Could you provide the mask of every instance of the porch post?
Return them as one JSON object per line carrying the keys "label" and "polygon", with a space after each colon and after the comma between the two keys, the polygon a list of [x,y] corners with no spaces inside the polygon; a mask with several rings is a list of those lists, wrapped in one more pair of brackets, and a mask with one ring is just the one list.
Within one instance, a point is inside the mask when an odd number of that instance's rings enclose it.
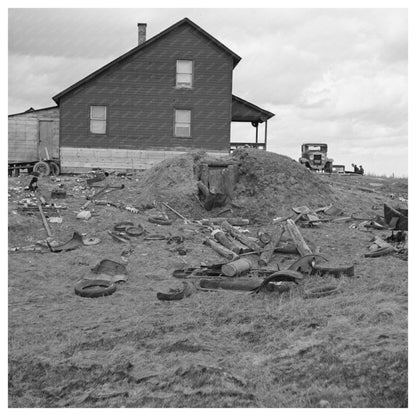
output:
{"label": "porch post", "polygon": [[267,150],[267,119],[265,122],[265,126],[264,141],[264,150]]}
{"label": "porch post", "polygon": [[258,142],[258,124],[257,122],[255,128],[256,126],[256,145]]}

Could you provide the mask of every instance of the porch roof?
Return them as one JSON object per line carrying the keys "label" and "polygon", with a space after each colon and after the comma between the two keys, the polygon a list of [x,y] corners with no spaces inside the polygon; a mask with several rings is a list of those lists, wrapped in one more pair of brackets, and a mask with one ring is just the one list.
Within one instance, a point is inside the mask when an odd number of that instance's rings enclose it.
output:
{"label": "porch roof", "polygon": [[232,116],[231,121],[240,122],[255,122],[262,123],[273,117],[275,114],[261,108],[241,98],[234,95],[232,95]]}

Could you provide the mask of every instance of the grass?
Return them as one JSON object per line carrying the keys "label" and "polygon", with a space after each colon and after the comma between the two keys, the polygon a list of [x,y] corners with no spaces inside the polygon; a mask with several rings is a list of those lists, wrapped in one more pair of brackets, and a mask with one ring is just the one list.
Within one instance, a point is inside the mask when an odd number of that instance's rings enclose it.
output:
{"label": "grass", "polygon": [[[303,235],[335,262],[355,264],[355,277],[307,277],[303,283],[280,295],[276,292],[255,295],[233,292],[198,292],[180,302],[159,302],[155,293],[180,286],[181,282],[171,276],[172,270],[182,263],[163,241],[145,241],[139,237],[132,245],[135,250],[128,263],[129,278],[112,296],[94,299],[82,298],[74,295],[74,284],[103,258],[117,259],[126,246],[112,242],[106,231],[113,223],[133,218],[131,214],[105,207],[89,223],[81,224],[71,217],[72,206],[65,215],[63,225],[52,224],[54,235],[68,236],[74,228],[102,238],[101,244],[59,254],[18,253],[9,255],[9,407],[244,407],[267,408],[322,407],[408,407],[407,380],[407,310],[408,304],[407,263],[394,255],[372,259],[363,257],[372,234],[350,229],[348,223],[324,224],[316,228],[300,229]],[[187,233],[185,244],[189,254],[183,258],[189,265],[198,265],[200,261],[219,261],[218,257],[201,243],[205,237],[199,233]],[[19,227],[13,221],[13,242],[18,244],[37,239],[42,227],[41,221],[34,218]],[[304,291],[325,285],[341,283],[341,291],[331,296],[315,299],[304,299]],[[369,210],[380,195],[355,194],[350,207]],[[147,223],[141,215],[132,219],[143,223],[150,232],[171,232],[174,236],[183,225],[179,220],[166,228]],[[298,257],[289,255],[275,255],[282,269],[287,267]]]}

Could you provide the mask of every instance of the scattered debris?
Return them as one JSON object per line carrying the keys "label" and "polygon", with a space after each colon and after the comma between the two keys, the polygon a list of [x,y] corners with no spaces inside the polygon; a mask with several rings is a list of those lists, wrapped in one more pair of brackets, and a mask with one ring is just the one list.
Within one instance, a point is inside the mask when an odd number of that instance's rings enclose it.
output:
{"label": "scattered debris", "polygon": [[408,230],[408,209],[398,208],[394,208],[387,204],[384,204],[384,217],[387,224],[392,228],[396,230]]}
{"label": "scattered debris", "polygon": [[227,276],[231,277],[238,276],[249,271],[252,267],[252,263],[249,259],[245,258],[241,258],[233,261],[229,263],[224,264],[221,269],[222,273]]}
{"label": "scattered debris", "polygon": [[172,290],[168,293],[164,293],[158,292],[157,295],[157,299],[163,301],[180,300],[187,297],[191,296],[196,290],[195,286],[190,282],[183,282],[183,287],[182,289],[178,289]]}
{"label": "scattered debris", "polygon": [[90,219],[92,215],[90,211],[82,211],[78,213],[76,217],[78,219],[84,220],[88,220]]}
{"label": "scattered debris", "polygon": [[84,238],[83,240],[83,244],[87,246],[92,245],[96,245],[100,243],[102,241],[99,238],[91,237],[87,238]]}
{"label": "scattered debris", "polygon": [[339,293],[341,288],[341,284],[337,285],[326,285],[313,289],[309,290],[305,290],[303,297],[307,299],[324,297]]}
{"label": "scattered debris", "polygon": [[60,189],[59,188],[57,189],[52,190],[51,194],[51,198],[54,199],[62,199],[66,198],[67,194],[66,190]]}
{"label": "scattered debris", "polygon": [[354,274],[354,265],[342,265],[320,264],[316,264],[312,267],[313,269],[312,274],[317,274],[322,276],[325,275],[331,275],[337,278],[341,277],[343,275],[352,277]]}
{"label": "scattered debris", "polygon": [[310,254],[303,256],[297,260],[289,266],[288,270],[292,270],[307,274],[311,274],[311,273],[316,265],[316,262],[317,258],[322,259],[325,261],[329,261],[323,256],[318,254]]}
{"label": "scattered debris", "polygon": [[220,290],[246,291],[251,291],[257,288],[262,282],[258,279],[225,279],[217,280],[202,278],[197,285],[197,289],[205,291]]}
{"label": "scattered debris", "polygon": [[50,228],[46,220],[45,214],[44,214],[42,206],[40,201],[37,202],[38,209],[40,213],[43,223],[45,229],[49,238],[50,236],[51,238],[52,234]]}
{"label": "scattered debris", "polygon": [[239,256],[235,253],[227,248],[216,242],[212,239],[211,238],[207,238],[206,240],[205,238],[204,244],[209,246],[219,254],[229,260],[234,260],[239,258]]}
{"label": "scattered debris", "polygon": [[182,215],[171,207],[166,203],[162,202],[163,205],[174,213],[179,217],[184,220],[185,223],[189,223],[189,220]]}
{"label": "scattered debris", "polygon": [[283,271],[278,271],[274,273],[266,278],[264,280],[259,286],[252,290],[252,293],[258,293],[266,287],[269,283],[284,282],[292,282],[298,284],[303,279],[303,275],[299,272],[291,270],[281,270]]}
{"label": "scattered debris", "polygon": [[271,234],[271,239],[269,243],[265,246],[261,253],[259,261],[259,266],[262,267],[266,266],[269,263],[272,256],[275,250],[278,245],[283,234],[285,230],[283,227],[277,226],[273,232]]}
{"label": "scattered debris", "polygon": [[20,252],[42,252],[44,251],[43,248],[37,245],[31,245],[27,246],[24,246],[20,247],[18,246],[9,248],[8,251],[9,253]]}
{"label": "scattered debris", "polygon": [[61,244],[55,245],[51,245],[47,239],[46,242],[51,252],[57,253],[65,251],[70,251],[75,249],[83,245],[83,240],[82,236],[78,232],[74,232],[72,237],[68,242]]}
{"label": "scattered debris", "polygon": [[391,246],[392,247],[384,247],[364,254],[364,257],[368,257],[372,258],[379,257],[390,254],[394,252],[395,252],[395,248]]}
{"label": "scattered debris", "polygon": [[127,279],[127,269],[125,265],[108,259],[100,260],[100,263],[95,266],[90,270],[99,276],[96,277],[103,280],[109,280],[114,283],[121,282],[125,282]]}
{"label": "scattered debris", "polygon": [[124,243],[128,243],[130,242],[128,237],[124,234],[126,233],[115,232],[108,230],[108,233],[115,241]]}
{"label": "scattered debris", "polygon": [[329,207],[323,210],[323,211],[326,215],[333,216],[339,216],[343,214],[343,210],[337,207],[333,206],[329,206]]}
{"label": "scattered debris", "polygon": [[312,254],[312,251],[308,246],[302,236],[299,230],[296,226],[293,220],[289,219],[288,219],[285,224],[285,228],[291,237],[297,248],[301,256],[304,256],[308,254]]}

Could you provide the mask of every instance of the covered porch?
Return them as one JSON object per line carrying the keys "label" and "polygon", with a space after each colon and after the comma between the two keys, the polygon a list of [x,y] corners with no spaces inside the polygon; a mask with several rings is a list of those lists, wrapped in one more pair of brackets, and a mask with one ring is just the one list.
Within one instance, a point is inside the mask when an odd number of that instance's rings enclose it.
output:
{"label": "covered porch", "polygon": [[[239,97],[232,95],[232,113],[231,122],[250,123],[255,129],[255,142],[230,142],[230,151],[238,147],[252,147],[267,150],[267,121],[275,115],[274,114],[255,105]],[[259,124],[265,123],[264,130],[264,137],[259,140]]]}

